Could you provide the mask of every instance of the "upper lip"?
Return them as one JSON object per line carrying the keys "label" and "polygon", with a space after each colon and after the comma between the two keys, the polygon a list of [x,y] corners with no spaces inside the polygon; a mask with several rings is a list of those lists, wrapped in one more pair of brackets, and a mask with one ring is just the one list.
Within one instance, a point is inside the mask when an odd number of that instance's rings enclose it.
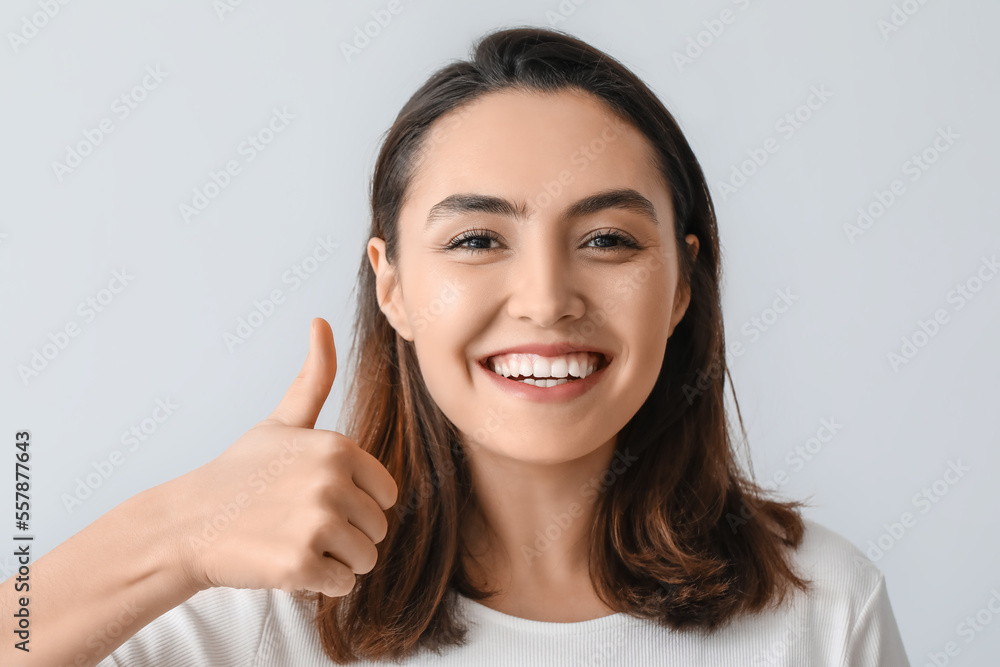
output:
{"label": "upper lip", "polygon": [[530,343],[510,347],[494,351],[480,357],[480,363],[485,363],[491,357],[507,354],[520,353],[551,357],[578,352],[592,352],[602,355],[604,361],[609,361],[613,355],[607,350],[591,346],[584,346],[567,343],[551,343],[547,344],[537,343]]}

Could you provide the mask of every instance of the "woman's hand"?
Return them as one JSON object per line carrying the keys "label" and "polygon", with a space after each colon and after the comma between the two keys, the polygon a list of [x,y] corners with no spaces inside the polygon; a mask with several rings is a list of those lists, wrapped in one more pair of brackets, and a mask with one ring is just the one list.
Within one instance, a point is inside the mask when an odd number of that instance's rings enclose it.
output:
{"label": "woman's hand", "polygon": [[303,589],[341,597],[353,589],[356,574],[368,573],[376,564],[377,544],[386,536],[387,522],[384,512],[395,504],[398,490],[393,478],[377,459],[342,434],[313,427],[335,379],[337,364],[332,330],[326,321],[318,317],[311,322],[309,353],[302,369],[275,410],[212,461],[176,479],[191,521],[181,552],[193,586],[200,590],[208,587]]}

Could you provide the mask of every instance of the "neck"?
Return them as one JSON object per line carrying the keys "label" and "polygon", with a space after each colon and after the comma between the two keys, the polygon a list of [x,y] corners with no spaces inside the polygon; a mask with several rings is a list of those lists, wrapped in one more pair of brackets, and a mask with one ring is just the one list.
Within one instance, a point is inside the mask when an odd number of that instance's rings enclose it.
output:
{"label": "neck", "polygon": [[589,562],[591,534],[599,498],[608,487],[608,470],[615,456],[615,437],[583,457],[558,463],[542,464],[521,461],[479,448],[468,458],[475,500],[463,527],[463,537],[469,552],[465,566],[473,583],[480,588],[499,591],[489,605],[514,615],[541,620],[584,620],[605,615],[611,611],[597,599],[590,579]]}

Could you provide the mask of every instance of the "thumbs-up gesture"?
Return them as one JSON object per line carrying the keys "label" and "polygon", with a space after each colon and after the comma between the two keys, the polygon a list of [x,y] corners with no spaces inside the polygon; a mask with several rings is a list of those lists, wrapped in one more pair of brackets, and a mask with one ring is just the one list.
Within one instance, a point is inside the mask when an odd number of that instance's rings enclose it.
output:
{"label": "thumbs-up gesture", "polygon": [[377,560],[376,544],[385,538],[388,526],[384,512],[396,503],[397,485],[382,463],[343,434],[313,428],[336,376],[337,364],[332,330],[326,321],[318,317],[311,322],[309,353],[301,370],[274,411],[212,461],[176,479],[192,517],[187,543],[181,546],[190,579],[200,589],[221,586],[236,588],[276,588],[288,591],[304,589],[332,596],[347,595],[355,586],[355,575],[370,572]]}

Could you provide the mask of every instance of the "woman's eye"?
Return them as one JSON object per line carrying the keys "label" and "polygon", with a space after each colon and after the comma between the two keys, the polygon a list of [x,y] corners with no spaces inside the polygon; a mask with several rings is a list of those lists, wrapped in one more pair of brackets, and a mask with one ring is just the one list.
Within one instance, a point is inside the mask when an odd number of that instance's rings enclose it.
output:
{"label": "woman's eye", "polygon": [[588,242],[593,242],[599,239],[609,239],[614,244],[610,245],[607,241],[595,247],[609,249],[638,248],[639,244],[629,237],[615,232],[606,232],[592,237]]}
{"label": "woman's eye", "polygon": [[[481,252],[491,250],[490,246],[491,242],[498,240],[496,234],[487,230],[469,230],[453,240],[446,247],[448,250],[462,248],[474,252]],[[466,245],[470,243],[474,245]]]}
{"label": "woman's eye", "polygon": [[[499,237],[495,233],[488,230],[469,230],[447,244],[445,248],[449,250],[456,249],[464,249],[474,253],[490,251],[496,249],[490,246],[493,241],[499,241]],[[591,237],[586,243],[588,244],[601,240],[597,245],[588,247],[611,250],[636,249],[640,247],[638,243],[630,237],[613,231],[608,231]]]}

